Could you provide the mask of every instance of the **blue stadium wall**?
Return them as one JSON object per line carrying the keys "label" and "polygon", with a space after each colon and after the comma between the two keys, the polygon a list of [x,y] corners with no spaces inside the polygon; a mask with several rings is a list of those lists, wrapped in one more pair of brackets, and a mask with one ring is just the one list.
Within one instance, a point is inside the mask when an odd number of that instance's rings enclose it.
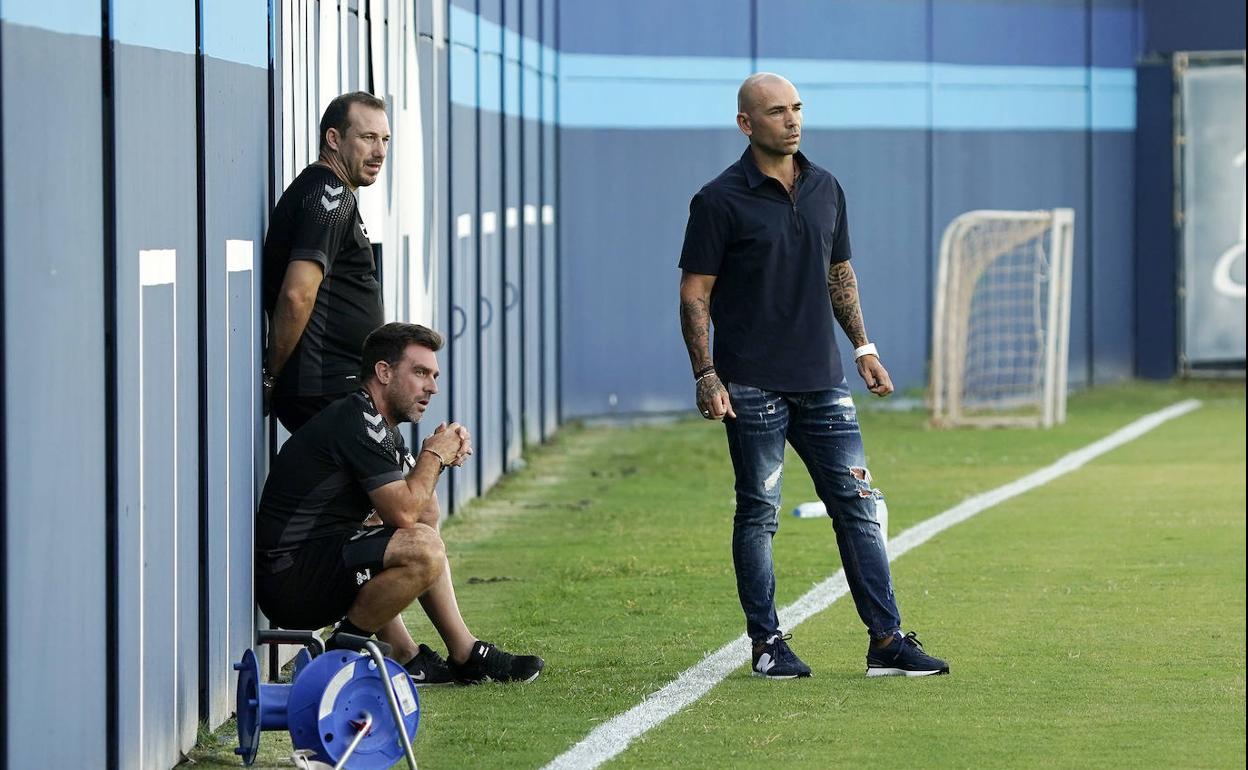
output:
{"label": "blue stadium wall", "polygon": [[563,406],[566,416],[688,408],[692,386],[676,314],[677,263],[690,196],[739,156],[746,143],[734,125],[736,86],[752,70],[776,71],[796,83],[805,105],[804,153],[836,174],[846,189],[852,239],[868,330],[900,388],[925,386],[936,253],[942,230],[958,213],[975,208],[1075,208],[1077,225],[1070,372],[1074,387],[1132,375],[1132,293],[1121,288],[1132,273],[1132,189],[1137,6],[1129,0],[996,2],[927,0],[687,0],[637,0],[627,4],[564,4],[560,24],[560,140],[563,279]]}
{"label": "blue stadium wall", "polygon": [[1158,0],[873,0],[629,0],[344,0],[0,0],[0,427],[0,559],[0,767],[170,768],[191,745],[200,722],[217,727],[231,712],[232,663],[255,636],[250,562],[252,514],[270,451],[284,438],[258,411],[261,330],[255,274],[268,210],[287,181],[312,157],[318,111],[337,90],[367,88],[386,98],[397,133],[384,179],[360,197],[381,266],[388,316],[431,324],[447,333],[444,392],[427,419],[465,421],[479,438],[475,465],[444,480],[440,493],[451,511],[483,491],[568,417],[687,408],[688,372],[676,317],[677,260],[689,196],[745,147],[733,124],[735,86],[753,69],[775,69],[796,81],[808,106],[805,150],[845,183],[869,329],[903,387],[924,384],[935,248],[945,222],[969,208],[1074,206],[1079,214],[1071,379],[1080,384],[1127,377],[1137,368],[1142,273],[1164,268],[1135,256],[1136,137],[1157,128],[1136,115],[1136,61],[1148,51],[1243,47],[1243,5],[1200,0],[1186,16]]}

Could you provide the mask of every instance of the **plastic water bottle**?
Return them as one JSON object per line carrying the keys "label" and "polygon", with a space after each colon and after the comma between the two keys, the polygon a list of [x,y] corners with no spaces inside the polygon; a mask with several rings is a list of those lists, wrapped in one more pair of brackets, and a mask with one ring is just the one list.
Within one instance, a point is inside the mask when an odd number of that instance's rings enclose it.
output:
{"label": "plastic water bottle", "polygon": [[825,505],[822,501],[803,502],[795,507],[792,512],[793,516],[800,518],[817,518],[826,517],[827,513]]}
{"label": "plastic water bottle", "polygon": [[[822,501],[817,500],[798,504],[792,511],[792,515],[797,518],[821,518],[827,515],[826,507]],[[887,543],[888,537],[888,508],[884,498],[880,497],[875,499],[876,516],[884,542]]]}

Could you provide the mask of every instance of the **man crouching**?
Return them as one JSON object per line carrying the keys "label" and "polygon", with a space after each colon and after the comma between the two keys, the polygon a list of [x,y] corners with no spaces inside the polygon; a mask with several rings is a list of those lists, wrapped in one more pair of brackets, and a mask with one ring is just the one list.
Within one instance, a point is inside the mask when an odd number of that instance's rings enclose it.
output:
{"label": "man crouching", "polygon": [[[435,488],[439,476],[448,466],[462,466],[472,452],[470,433],[460,424],[439,424],[414,457],[395,428],[402,421],[419,422],[437,389],[439,371],[436,353],[444,342],[439,334],[418,324],[390,323],[375,329],[364,342],[358,391],[329,405],[290,437],[275,459],[261,497],[256,525],[256,594],[259,607],[276,626],[293,629],[316,629],[338,622],[325,646],[339,647],[339,635],[375,636],[393,648],[392,657],[404,663],[416,684],[533,681],[545,665],[540,657],[513,655],[477,638],[467,627],[459,611],[443,543],[438,532],[439,511]],[[447,662],[428,646],[415,644],[400,615],[417,598],[449,650]]]}

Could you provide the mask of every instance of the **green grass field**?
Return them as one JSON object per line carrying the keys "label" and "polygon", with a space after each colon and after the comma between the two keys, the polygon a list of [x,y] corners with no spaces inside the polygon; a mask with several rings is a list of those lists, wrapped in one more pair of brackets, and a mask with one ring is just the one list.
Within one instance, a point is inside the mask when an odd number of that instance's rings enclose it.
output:
{"label": "green grass field", "polygon": [[[698,702],[642,737],[608,766],[650,768],[934,766],[943,767],[1243,767],[1245,758],[1245,395],[1243,383],[1111,386],[1072,396],[1068,424],[1054,430],[933,431],[919,412],[860,411],[871,471],[887,496],[894,535],[976,493],[1007,483],[1146,414],[1185,398],[1201,398],[1205,405],[1071,473],[950,529],[894,562],[893,575],[905,625],[952,666],[952,677],[868,680],[863,676],[866,636],[848,597],[791,631],[794,650],[816,671],[812,679],[775,682],[750,677],[745,664]],[[548,663],[533,685],[423,689],[416,752],[422,768],[538,768],[584,737],[595,725],[631,707],[743,631],[729,554],[733,483],[721,427],[693,420],[629,428],[570,426],[528,457],[529,463],[448,523],[444,531],[465,616],[476,633],[510,650],[538,652]],[[814,497],[801,463],[790,456],[776,553],[779,605],[786,605],[840,567],[829,522],[788,517],[792,505]],[[197,767],[237,767],[228,727],[203,740],[191,757]],[[258,767],[289,767],[290,743],[285,733],[265,733]],[[407,618],[419,640],[437,638],[416,607]]]}

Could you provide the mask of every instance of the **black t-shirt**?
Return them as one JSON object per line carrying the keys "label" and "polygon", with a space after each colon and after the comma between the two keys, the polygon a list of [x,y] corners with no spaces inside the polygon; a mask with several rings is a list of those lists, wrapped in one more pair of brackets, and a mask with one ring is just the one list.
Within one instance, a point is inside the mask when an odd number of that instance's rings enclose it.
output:
{"label": "black t-shirt", "polygon": [[276,573],[290,564],[290,554],[307,541],[358,529],[373,509],[368,492],[403,478],[415,462],[405,446],[401,434],[390,427],[376,409],[367,393],[362,388],[325,408],[285,442],[274,461],[264,487],[257,514],[255,541],[258,567]]}
{"label": "black t-shirt", "polygon": [[748,147],[742,157],[693,196],[679,267],[689,272],[717,276],[709,306],[714,327],[713,360],[720,380],[776,391],[806,392],[833,388],[844,378],[834,332],[835,320],[826,284],[829,265],[852,258],[842,187],[833,175],[796,153],[800,171],[793,199],[778,181],[760,172]]}
{"label": "black t-shirt", "polygon": [[308,324],[278,379],[274,392],[281,395],[316,395],[346,393],[359,386],[358,377],[362,345],[367,335],[384,322],[383,302],[372,251],[353,192],[328,168],[316,164],[308,166],[284,192],[274,211],[264,245],[263,284],[263,305],[271,319],[289,263],[295,260],[310,260],[320,265],[324,274]]}

